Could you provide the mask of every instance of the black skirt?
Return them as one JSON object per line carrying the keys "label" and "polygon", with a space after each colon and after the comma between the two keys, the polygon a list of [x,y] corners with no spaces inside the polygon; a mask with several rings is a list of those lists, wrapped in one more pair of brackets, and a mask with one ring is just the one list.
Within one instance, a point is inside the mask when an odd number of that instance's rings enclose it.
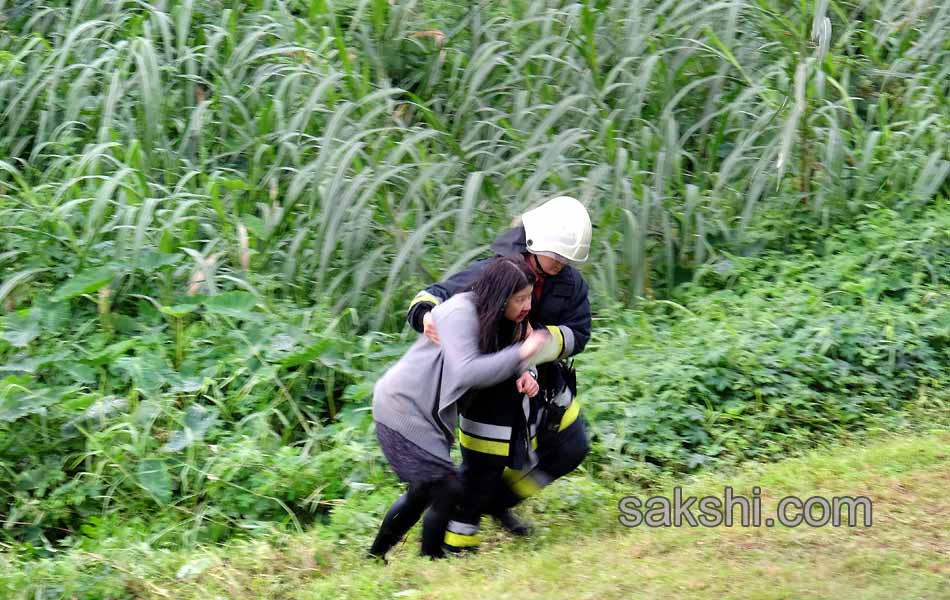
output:
{"label": "black skirt", "polygon": [[433,481],[447,477],[457,477],[457,468],[453,463],[430,453],[417,445],[398,432],[376,421],[376,433],[384,455],[399,479],[408,483]]}

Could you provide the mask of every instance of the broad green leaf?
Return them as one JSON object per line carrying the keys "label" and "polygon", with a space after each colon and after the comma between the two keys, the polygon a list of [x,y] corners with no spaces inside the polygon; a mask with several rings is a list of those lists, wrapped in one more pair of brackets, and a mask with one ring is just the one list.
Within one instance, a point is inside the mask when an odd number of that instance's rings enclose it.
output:
{"label": "broad green leaf", "polygon": [[94,365],[99,365],[111,362],[117,357],[123,354],[141,341],[133,338],[120,341],[112,344],[95,353],[91,356],[83,359],[83,362]]}
{"label": "broad green leaf", "polygon": [[178,254],[167,253],[151,250],[144,252],[138,263],[139,268],[144,272],[149,273],[157,270],[165,266],[173,265],[181,261],[182,256]]}
{"label": "broad green leaf", "polygon": [[31,414],[44,414],[47,407],[59,402],[64,397],[64,390],[60,390],[49,388],[32,389],[28,387],[32,382],[25,378],[11,377],[0,380],[0,422],[12,422]]}
{"label": "broad green leaf", "polygon": [[309,363],[317,359],[320,355],[329,350],[334,342],[332,338],[324,338],[305,348],[292,353],[286,356],[280,360],[281,366],[288,367]]}
{"label": "broad green leaf", "polygon": [[141,329],[141,322],[138,320],[127,315],[112,313],[110,318],[115,331],[122,335],[135,335],[139,333]]}
{"label": "broad green leaf", "polygon": [[70,324],[73,313],[73,311],[69,303],[54,303],[45,297],[37,298],[31,310],[40,326],[44,330],[57,330],[66,327]]}
{"label": "broad green leaf", "polygon": [[27,346],[40,335],[41,329],[34,312],[36,308],[29,311],[23,311],[6,316],[2,321],[2,331],[0,331],[0,338],[7,342],[12,346],[21,348]]}
{"label": "broad green leaf", "polygon": [[162,306],[160,310],[163,314],[178,318],[182,317],[187,314],[194,312],[199,308],[198,305],[174,305],[170,306]]}
{"label": "broad green leaf", "polygon": [[77,426],[81,424],[84,430],[99,430],[111,424],[110,419],[115,416],[127,413],[129,403],[126,398],[115,396],[107,396],[97,400],[90,405],[79,415],[71,419],[60,428],[61,434],[66,437],[74,436],[78,431]]}
{"label": "broad green leaf", "polygon": [[115,276],[115,271],[110,267],[102,267],[84,271],[72,277],[58,288],[52,295],[51,299],[55,302],[71,299],[80,295],[95,292],[109,284]]}
{"label": "broad green leaf", "polygon": [[167,443],[160,449],[164,452],[178,452],[203,439],[205,434],[217,421],[217,409],[195,404],[188,407],[184,420],[184,429],[174,432]]}
{"label": "broad green leaf", "polygon": [[151,395],[157,393],[165,383],[165,375],[168,371],[162,361],[161,357],[155,356],[122,356],[115,359],[114,363],[115,367],[126,373],[137,388],[147,395]]}
{"label": "broad green leaf", "polygon": [[33,373],[39,368],[52,363],[56,363],[69,356],[67,353],[61,352],[42,356],[23,358],[19,360],[15,359],[0,365],[0,373],[9,372],[18,372]]}
{"label": "broad green leaf", "polygon": [[203,436],[209,428],[211,428],[217,421],[217,416],[218,412],[216,408],[210,408],[197,404],[192,404],[186,411],[184,422],[185,426],[199,436]]}
{"label": "broad green leaf", "polygon": [[204,302],[206,309],[210,313],[240,318],[246,318],[251,314],[258,300],[250,293],[242,291],[231,291],[208,297]]}
{"label": "broad green leaf", "polygon": [[172,478],[164,461],[160,459],[146,459],[140,462],[137,469],[137,478],[140,485],[160,504],[167,504],[171,501],[172,493]]}
{"label": "broad green leaf", "polygon": [[176,393],[190,393],[199,392],[206,383],[206,379],[202,377],[191,377],[183,378],[179,375],[175,375],[170,377],[173,382],[168,389],[169,392]]}
{"label": "broad green leaf", "polygon": [[186,429],[174,431],[169,438],[169,441],[160,448],[160,452],[178,452],[191,446],[196,440],[196,438],[190,430],[186,428]]}
{"label": "broad green leaf", "polygon": [[36,269],[29,269],[14,274],[6,279],[0,286],[0,302],[3,302],[12,291],[18,286],[30,280],[37,273],[47,270],[46,268],[38,268]]}

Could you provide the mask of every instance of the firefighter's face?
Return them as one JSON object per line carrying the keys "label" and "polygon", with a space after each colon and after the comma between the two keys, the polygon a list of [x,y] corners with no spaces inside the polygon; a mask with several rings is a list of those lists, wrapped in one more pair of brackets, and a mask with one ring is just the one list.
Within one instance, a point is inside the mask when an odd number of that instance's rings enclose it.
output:
{"label": "firefighter's face", "polygon": [[537,255],[538,262],[546,275],[556,275],[566,266],[565,262],[543,255]]}
{"label": "firefighter's face", "polygon": [[505,317],[514,322],[519,323],[528,316],[531,308],[531,302],[532,286],[526,286],[510,296],[506,306]]}

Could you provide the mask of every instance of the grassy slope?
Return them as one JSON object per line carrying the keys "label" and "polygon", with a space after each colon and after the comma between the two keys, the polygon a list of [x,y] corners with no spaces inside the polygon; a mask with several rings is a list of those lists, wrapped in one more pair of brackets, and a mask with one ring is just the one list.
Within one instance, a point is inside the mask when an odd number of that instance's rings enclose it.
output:
{"label": "grassy slope", "polygon": [[617,524],[616,502],[623,490],[611,494],[580,476],[553,486],[528,506],[540,531],[530,540],[511,541],[489,527],[486,545],[480,555],[433,563],[415,556],[415,536],[395,551],[389,565],[368,564],[359,557],[360,549],[321,539],[319,531],[262,542],[235,543],[223,548],[164,554],[140,547],[103,554],[78,554],[0,573],[0,590],[33,597],[36,592],[71,594],[95,581],[95,595],[190,598],[465,598],[550,598],[581,599],[676,597],[701,598],[948,598],[950,538],[950,501],[945,497],[950,481],[950,431],[936,431],[928,434],[891,436],[862,447],[837,446],[771,465],[749,465],[732,474],[708,473],[686,483],[684,494],[720,494],[726,484],[747,495],[753,485],[761,486],[765,515],[783,495],[869,495],[875,504],[872,528],[624,529]]}

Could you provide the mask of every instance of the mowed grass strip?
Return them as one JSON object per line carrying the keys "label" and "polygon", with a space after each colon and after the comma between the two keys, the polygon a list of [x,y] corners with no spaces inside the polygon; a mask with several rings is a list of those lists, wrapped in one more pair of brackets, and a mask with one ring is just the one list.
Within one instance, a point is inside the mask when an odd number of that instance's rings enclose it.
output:
{"label": "mowed grass strip", "polygon": [[[527,541],[499,545],[476,557],[432,565],[422,560],[316,581],[294,594],[294,598],[377,598],[406,597],[430,599],[517,598],[521,599],[736,598],[776,599],[789,598],[950,598],[950,500],[945,496],[950,484],[950,432],[906,439],[894,439],[863,448],[838,447],[768,466],[754,466],[730,476],[711,474],[684,486],[684,495],[722,495],[723,486],[733,486],[736,493],[749,494],[753,485],[762,488],[763,517],[768,516],[783,496],[869,496],[873,502],[872,527],[772,528],[621,528],[592,535],[573,535],[567,520],[554,532],[546,533],[539,549]],[[619,512],[615,505],[598,515],[580,515],[579,520],[597,518],[616,523]]]}
{"label": "mowed grass strip", "polygon": [[[608,491],[580,475],[553,485],[522,509],[536,524],[537,534],[528,539],[511,539],[486,522],[485,543],[478,554],[434,562],[416,556],[418,531],[391,554],[388,566],[367,561],[361,556],[368,539],[326,540],[318,528],[304,534],[241,542],[189,552],[163,552],[137,547],[106,554],[73,554],[54,561],[24,565],[17,594],[25,598],[59,589],[65,592],[86,577],[102,582],[103,597],[246,598],[340,599],[411,598],[429,599],[526,598],[566,599],[655,598],[922,598],[946,598],[950,571],[950,500],[950,431],[935,431],[927,434],[891,436],[860,446],[832,446],[772,465],[750,464],[733,473],[709,473],[650,492],[633,489]],[[722,495],[724,486],[732,486],[736,494],[750,494],[753,486],[761,487],[763,517],[771,515],[782,496],[869,496],[873,502],[872,527],[676,528],[625,528],[619,524],[617,503],[623,495],[672,495],[672,485],[683,485],[684,495]]]}

